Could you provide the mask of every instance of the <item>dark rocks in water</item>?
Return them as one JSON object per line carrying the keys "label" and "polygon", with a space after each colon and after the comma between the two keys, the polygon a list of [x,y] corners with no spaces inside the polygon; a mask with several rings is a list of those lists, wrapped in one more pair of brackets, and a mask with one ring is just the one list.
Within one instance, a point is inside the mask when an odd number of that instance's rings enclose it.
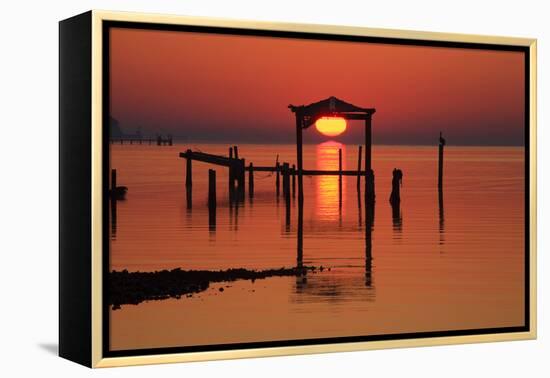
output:
{"label": "dark rocks in water", "polygon": [[[132,304],[136,305],[146,300],[161,300],[171,298],[179,298],[184,295],[188,297],[195,293],[201,292],[207,289],[212,282],[234,281],[240,279],[250,280],[253,282],[257,279],[262,279],[273,277],[293,276],[302,277],[309,271],[316,271],[315,267],[269,269],[258,271],[240,268],[216,271],[198,270],[192,270],[186,271],[179,268],[171,270],[166,270],[151,272],[110,271],[108,278],[108,302],[113,310],[120,309],[120,305]],[[218,291],[223,292],[223,286]]]}

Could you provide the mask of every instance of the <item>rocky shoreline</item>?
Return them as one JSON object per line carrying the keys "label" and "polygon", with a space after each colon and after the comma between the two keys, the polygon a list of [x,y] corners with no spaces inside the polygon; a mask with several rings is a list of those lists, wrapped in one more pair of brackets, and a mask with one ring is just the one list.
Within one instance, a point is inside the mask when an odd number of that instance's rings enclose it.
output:
{"label": "rocky shoreline", "polygon": [[146,272],[110,271],[108,278],[108,303],[113,310],[120,309],[122,305],[131,304],[135,305],[147,300],[161,300],[171,298],[179,298],[201,292],[207,289],[211,283],[220,282],[226,282],[238,280],[249,280],[253,282],[257,279],[263,279],[271,277],[296,276],[304,275],[309,271],[323,270],[323,268],[309,267],[300,267],[260,270],[250,270],[242,268],[215,271],[203,270],[186,270],[178,269]]}

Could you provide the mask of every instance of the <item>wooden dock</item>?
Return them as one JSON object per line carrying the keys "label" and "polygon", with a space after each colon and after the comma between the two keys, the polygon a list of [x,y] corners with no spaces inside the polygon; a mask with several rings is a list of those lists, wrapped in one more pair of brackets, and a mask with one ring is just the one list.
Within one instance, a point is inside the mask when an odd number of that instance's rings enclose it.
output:
{"label": "wooden dock", "polygon": [[155,137],[138,137],[140,136],[132,137],[114,137],[109,139],[110,144],[118,144],[122,145],[127,144],[133,145],[134,144],[142,145],[142,144],[162,146],[173,146],[173,139],[170,135],[166,137],[159,136]]}

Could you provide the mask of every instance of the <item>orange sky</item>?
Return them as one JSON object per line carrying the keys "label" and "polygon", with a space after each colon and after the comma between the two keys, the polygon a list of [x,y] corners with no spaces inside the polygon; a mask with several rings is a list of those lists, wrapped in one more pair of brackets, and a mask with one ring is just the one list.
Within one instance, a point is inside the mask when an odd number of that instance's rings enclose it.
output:
{"label": "orange sky", "polygon": [[[147,134],[161,132],[193,140],[235,142],[294,142],[294,116],[286,106],[306,104],[333,96],[362,107],[375,107],[377,111],[373,119],[374,144],[434,144],[441,129],[450,144],[522,145],[524,141],[524,53],[498,51],[390,45],[368,43],[324,41],[114,28],[111,32],[110,69],[111,97],[111,115],[117,119],[125,132],[133,132],[139,127]],[[361,143],[363,139],[363,124],[354,120],[345,133],[334,139],[350,143]],[[326,141],[313,127],[303,134],[306,142]]]}

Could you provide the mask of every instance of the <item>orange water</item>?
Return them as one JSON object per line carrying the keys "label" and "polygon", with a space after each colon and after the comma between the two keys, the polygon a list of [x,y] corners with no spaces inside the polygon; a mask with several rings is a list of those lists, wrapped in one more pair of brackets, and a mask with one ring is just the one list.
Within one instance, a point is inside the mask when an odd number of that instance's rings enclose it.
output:
{"label": "orange water", "polygon": [[[376,179],[376,202],[369,262],[365,239],[365,204],[357,193],[355,177],[343,177],[341,202],[338,176],[304,177],[304,217],[303,264],[330,267],[330,271],[308,275],[307,282],[288,277],[214,284],[206,291],[187,298],[147,302],[110,312],[110,346],[113,350],[381,334],[519,326],[524,324],[524,149],[514,147],[445,147],[444,202],[440,205],[437,189],[437,147],[375,146],[373,150],[373,167]],[[229,208],[226,169],[193,161],[193,202],[191,210],[187,210],[185,199],[185,160],[178,157],[179,152],[190,148],[210,153],[227,155],[227,145],[186,144],[167,147],[131,145],[111,145],[111,165],[118,170],[118,184],[129,188],[126,200],[117,203],[116,228],[112,228],[110,268],[147,271],[176,268],[216,270],[239,267],[261,269],[295,266],[297,259],[297,201],[291,200],[290,224],[286,223],[285,199],[276,197],[274,174],[255,172],[255,197],[236,208]],[[338,169],[338,149],[342,148],[344,169],[357,170],[357,146],[328,143],[304,146],[304,169]],[[295,163],[295,145],[239,145],[239,155],[256,166],[274,165],[277,155],[280,161]],[[215,230],[208,228],[207,181],[209,167],[217,171],[217,213]],[[389,201],[392,168],[403,170],[400,214],[393,214]]]}

